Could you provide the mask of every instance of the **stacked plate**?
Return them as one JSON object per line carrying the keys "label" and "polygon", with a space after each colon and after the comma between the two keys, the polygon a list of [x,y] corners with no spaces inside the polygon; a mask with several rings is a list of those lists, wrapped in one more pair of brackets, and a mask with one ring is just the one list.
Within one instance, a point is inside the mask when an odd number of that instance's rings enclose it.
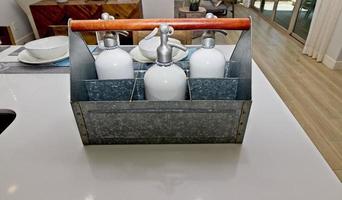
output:
{"label": "stacked plate", "polygon": [[26,44],[25,45],[25,50],[19,53],[18,58],[19,61],[24,63],[31,64],[42,64],[51,63],[63,60],[69,57],[69,51],[68,53],[69,45],[68,36],[53,36],[53,37],[49,37],[32,41]]}
{"label": "stacked plate", "polygon": [[[134,60],[139,62],[142,63],[152,63],[156,61],[157,57],[157,49],[160,45],[160,36],[156,36],[149,39],[144,39],[139,42],[139,45],[134,48],[130,51],[130,54]],[[180,61],[181,60],[188,56],[188,51],[183,51],[176,48],[173,48],[172,58],[174,62]],[[169,43],[173,43],[182,44],[179,40],[171,38],[169,38]]]}

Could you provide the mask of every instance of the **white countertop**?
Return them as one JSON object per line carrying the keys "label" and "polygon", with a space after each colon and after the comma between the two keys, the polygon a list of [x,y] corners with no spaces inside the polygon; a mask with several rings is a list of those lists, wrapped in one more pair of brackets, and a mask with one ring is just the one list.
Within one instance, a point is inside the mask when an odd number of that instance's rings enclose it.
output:
{"label": "white countertop", "polygon": [[243,145],[226,144],[200,145],[152,145],[120,146],[83,146],[76,125],[69,102],[69,74],[0,74],[0,108],[13,109],[17,114],[15,121],[0,136],[0,200],[133,200],[137,199],[152,200],[266,200],[342,200],[342,185],[314,146],[298,123],[276,93],[257,66],[253,63],[253,103]]}

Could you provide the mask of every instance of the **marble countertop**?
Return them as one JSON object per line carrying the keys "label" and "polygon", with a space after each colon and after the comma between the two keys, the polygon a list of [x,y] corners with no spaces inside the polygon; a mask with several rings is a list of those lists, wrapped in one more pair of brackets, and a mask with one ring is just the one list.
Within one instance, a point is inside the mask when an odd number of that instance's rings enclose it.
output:
{"label": "marble countertop", "polygon": [[69,74],[0,74],[0,109],[13,109],[17,114],[17,118],[0,136],[0,200],[98,200],[122,199],[195,200],[217,200],[221,199],[240,200],[301,200],[305,199],[316,200],[342,200],[342,185],[306,134],[257,66],[253,62],[253,103],[243,145],[229,144],[173,145],[93,146],[83,146],[78,132],[69,101]]}

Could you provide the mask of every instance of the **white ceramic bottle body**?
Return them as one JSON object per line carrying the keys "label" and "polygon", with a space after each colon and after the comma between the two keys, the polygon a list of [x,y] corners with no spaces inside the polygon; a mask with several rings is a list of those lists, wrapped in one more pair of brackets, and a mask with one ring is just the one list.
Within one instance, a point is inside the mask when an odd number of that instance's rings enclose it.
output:
{"label": "white ceramic bottle body", "polygon": [[193,78],[222,78],[224,77],[225,65],[225,58],[223,54],[221,52],[214,48],[200,48],[200,49],[193,53],[190,59],[190,77]]}
{"label": "white ceramic bottle body", "polygon": [[184,100],[186,92],[186,75],[184,71],[178,66],[174,64],[170,66],[161,66],[155,65],[148,69],[144,77],[145,91],[146,99],[153,101],[171,101]]}
{"label": "white ceramic bottle body", "polygon": [[125,51],[119,48],[114,48],[116,49],[105,50],[98,56],[95,62],[97,74],[99,80],[108,79],[133,79],[134,77],[133,61],[130,55]]}

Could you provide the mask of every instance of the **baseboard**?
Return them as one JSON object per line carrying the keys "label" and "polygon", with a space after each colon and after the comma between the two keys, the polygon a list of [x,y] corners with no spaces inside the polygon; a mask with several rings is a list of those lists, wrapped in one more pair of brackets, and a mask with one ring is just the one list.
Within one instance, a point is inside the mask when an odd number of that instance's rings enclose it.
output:
{"label": "baseboard", "polygon": [[15,41],[17,45],[21,45],[26,43],[35,39],[34,37],[34,33],[32,32],[28,34],[27,34],[24,36],[20,38]]}
{"label": "baseboard", "polygon": [[335,70],[342,70],[342,61],[337,61],[330,57],[331,56],[325,55],[323,59],[323,64],[327,66],[329,68]]}

